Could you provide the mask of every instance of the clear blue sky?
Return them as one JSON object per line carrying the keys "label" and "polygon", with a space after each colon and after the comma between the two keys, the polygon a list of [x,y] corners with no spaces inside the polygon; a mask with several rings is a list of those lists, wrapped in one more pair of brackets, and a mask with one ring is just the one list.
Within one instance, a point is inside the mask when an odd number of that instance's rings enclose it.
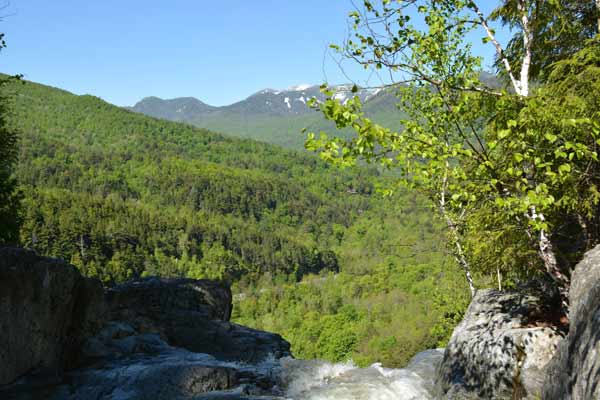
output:
{"label": "clear blue sky", "polygon": [[[331,59],[323,66],[323,54],[329,43],[340,43],[347,33],[346,15],[353,8],[350,0],[116,0],[12,0],[4,11],[0,31],[5,32],[8,46],[0,55],[0,72],[23,73],[26,79],[62,88],[78,94],[92,94],[118,105],[132,105],[143,97],[153,95],[165,98],[193,96],[213,105],[224,105],[240,100],[263,88],[282,88],[301,83],[321,83],[327,78],[330,83],[341,83],[347,81]],[[492,54],[488,48],[483,54]]]}

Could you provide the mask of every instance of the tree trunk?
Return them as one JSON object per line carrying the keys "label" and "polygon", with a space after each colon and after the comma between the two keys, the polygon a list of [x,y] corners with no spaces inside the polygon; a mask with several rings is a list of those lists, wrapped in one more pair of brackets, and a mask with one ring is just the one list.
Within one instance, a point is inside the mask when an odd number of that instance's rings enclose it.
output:
{"label": "tree trunk", "polygon": [[471,297],[474,297],[476,293],[476,288],[474,284],[472,276],[470,272],[470,267],[468,262],[465,257],[455,225],[450,218],[446,214],[447,223],[453,237],[452,240],[454,241],[455,249],[455,259],[463,269],[471,293]]}
{"label": "tree trunk", "polygon": [[501,291],[502,291],[501,278],[501,274],[500,269],[501,268],[497,267],[497,276],[498,290]]}
{"label": "tree trunk", "polygon": [[452,219],[448,213],[446,207],[446,192],[448,181],[448,177],[447,175],[449,167],[448,161],[446,163],[446,169],[442,179],[441,186],[439,193],[439,209],[440,213],[444,219],[451,234],[451,239],[454,243],[455,248],[454,253],[455,258],[458,263],[463,269],[471,293],[471,297],[475,297],[476,290],[470,270],[470,266],[465,256],[461,245],[460,236],[457,228],[457,224]]}
{"label": "tree trunk", "polygon": [[518,9],[521,14],[521,24],[523,32],[523,41],[524,51],[520,75],[520,95],[526,98],[529,94],[529,72],[532,56],[532,38],[528,14],[527,5],[525,0],[518,0]]}
{"label": "tree trunk", "polygon": [[561,269],[556,257],[553,246],[548,236],[547,237],[543,229],[540,233],[538,245],[539,245],[539,254],[543,261],[546,271],[555,282],[560,296],[562,311],[568,317],[569,301],[569,295],[570,279]]}

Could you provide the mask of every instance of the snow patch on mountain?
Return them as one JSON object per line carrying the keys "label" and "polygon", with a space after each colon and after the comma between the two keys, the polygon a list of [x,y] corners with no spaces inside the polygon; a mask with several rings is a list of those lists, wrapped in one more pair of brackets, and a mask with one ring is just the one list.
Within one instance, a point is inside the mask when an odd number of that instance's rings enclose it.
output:
{"label": "snow patch on mountain", "polygon": [[367,101],[374,97],[382,91],[383,91],[383,88],[376,88],[374,89],[368,89],[367,91],[369,94],[365,97],[365,101]]}
{"label": "snow patch on mountain", "polygon": [[348,99],[352,94],[345,91],[337,91],[333,96],[334,99],[339,100],[342,104],[346,104],[348,100]]}
{"label": "snow patch on mountain", "polygon": [[267,88],[258,93],[265,94],[270,94],[277,95],[281,93],[281,91],[280,90],[272,89]]}
{"label": "snow patch on mountain", "polygon": [[298,84],[300,85],[295,85],[288,88],[287,91],[301,91],[306,90],[314,86],[315,85],[309,84]]}

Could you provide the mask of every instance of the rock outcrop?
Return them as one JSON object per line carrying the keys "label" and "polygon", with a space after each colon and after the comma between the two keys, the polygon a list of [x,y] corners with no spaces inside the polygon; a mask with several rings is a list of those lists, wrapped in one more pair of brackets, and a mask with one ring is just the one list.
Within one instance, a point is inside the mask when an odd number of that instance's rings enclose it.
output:
{"label": "rock outcrop", "polygon": [[443,398],[456,399],[490,399],[539,398],[547,367],[564,335],[555,328],[535,324],[536,316],[540,314],[540,301],[533,296],[515,293],[501,292],[489,289],[478,291],[466,312],[464,319],[455,330],[445,351],[444,358],[439,368],[436,385],[437,395]]}
{"label": "rock outcrop", "polygon": [[290,345],[278,335],[242,327],[229,321],[232,305],[230,288],[219,283],[205,280],[150,278],[121,285],[105,291],[99,281],[82,277],[76,268],[60,260],[39,256],[30,251],[16,248],[0,248],[0,398],[24,400],[44,398],[57,399],[137,399],[249,398],[253,395],[277,392],[275,380],[269,375],[271,368],[260,368],[277,358],[290,355]]}
{"label": "rock outcrop", "polygon": [[570,300],[570,324],[567,338],[559,345],[559,350],[549,369],[544,386],[543,399],[552,400],[567,400],[600,399],[600,245],[586,254],[584,258],[576,267],[571,277]]}
{"label": "rock outcrop", "polygon": [[269,356],[278,358],[290,355],[289,344],[278,335],[248,328],[229,322],[231,311],[231,293],[229,288],[213,281],[184,279],[164,280],[153,278],[121,285],[107,291],[107,300],[110,312],[111,320],[126,321],[134,326],[137,331],[143,333],[159,333],[170,345],[184,348],[193,352],[210,354],[219,359],[231,361],[258,362]]}
{"label": "rock outcrop", "polygon": [[102,286],[95,280],[83,278],[75,268],[59,260],[38,256],[32,252],[21,248],[0,248],[0,385],[6,385],[25,375],[44,375],[50,379],[60,380],[64,369],[75,365],[79,348],[86,337],[93,333],[101,326],[104,313],[103,294]]}
{"label": "rock outcrop", "polygon": [[66,383],[54,389],[48,397],[51,400],[126,399],[137,400],[147,399],[158,400],[186,400],[221,395],[230,398],[244,398],[248,395],[272,394],[277,383],[269,374],[272,368],[268,361],[262,366],[221,361],[210,355],[202,353],[194,353],[168,344],[155,333],[139,334],[132,325],[121,322],[111,322],[98,334],[87,341],[83,351],[86,356],[97,361],[88,367],[70,372]]}

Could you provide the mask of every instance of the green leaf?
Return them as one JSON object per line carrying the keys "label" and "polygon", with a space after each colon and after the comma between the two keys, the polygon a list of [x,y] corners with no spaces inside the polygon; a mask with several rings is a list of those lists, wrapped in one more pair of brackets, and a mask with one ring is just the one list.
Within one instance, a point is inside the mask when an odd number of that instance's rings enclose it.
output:
{"label": "green leaf", "polygon": [[560,175],[565,174],[571,172],[571,168],[570,164],[563,164],[559,166],[558,170]]}
{"label": "green leaf", "polygon": [[550,143],[554,143],[558,138],[558,136],[551,133],[545,133],[544,136]]}

